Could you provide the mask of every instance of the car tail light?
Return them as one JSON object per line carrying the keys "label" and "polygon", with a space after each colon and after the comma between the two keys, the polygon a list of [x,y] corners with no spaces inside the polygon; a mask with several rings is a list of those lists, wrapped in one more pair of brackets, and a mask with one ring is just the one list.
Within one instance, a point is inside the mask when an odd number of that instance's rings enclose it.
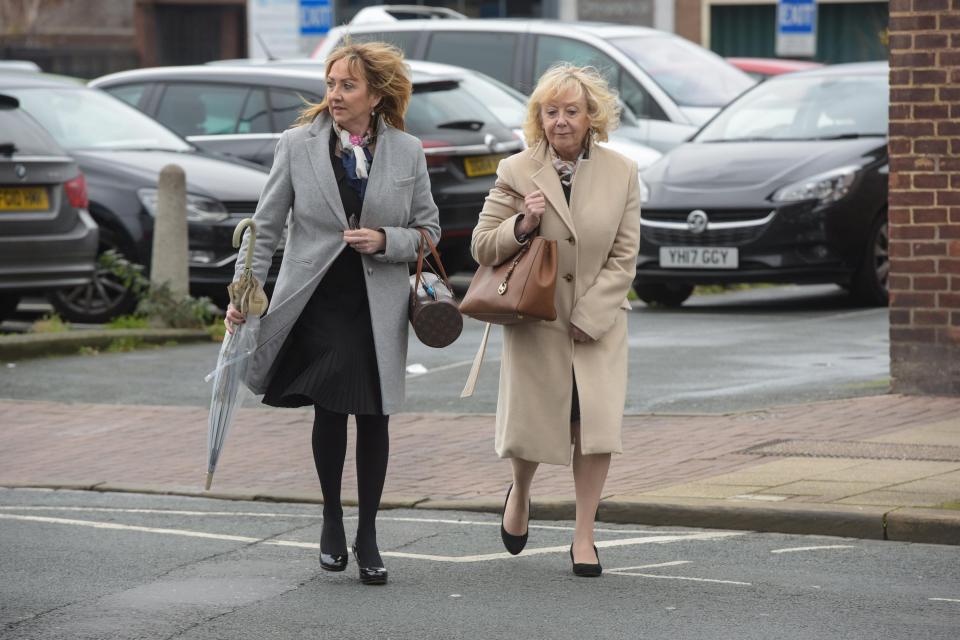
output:
{"label": "car tail light", "polygon": [[450,159],[449,155],[432,151],[452,146],[448,142],[433,140],[424,140],[421,142],[425,152],[426,162],[428,172],[433,173],[442,172],[446,170],[446,166]]}
{"label": "car tail light", "polygon": [[89,205],[87,188],[85,178],[83,174],[79,173],[77,177],[65,183],[64,186],[69,203],[75,208],[82,209],[87,209]]}

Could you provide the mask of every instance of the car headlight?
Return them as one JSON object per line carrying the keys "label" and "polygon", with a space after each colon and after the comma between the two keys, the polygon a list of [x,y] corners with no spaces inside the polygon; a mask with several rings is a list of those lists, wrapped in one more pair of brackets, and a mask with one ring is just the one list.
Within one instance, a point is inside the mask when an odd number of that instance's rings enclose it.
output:
{"label": "car headlight", "polygon": [[775,192],[772,198],[774,202],[793,202],[815,200],[821,205],[836,202],[848,194],[859,170],[860,166],[848,166],[812,176],[784,187]]}
{"label": "car headlight", "polygon": [[[229,218],[229,213],[224,205],[218,200],[204,196],[192,194],[186,194],[187,221],[219,222]],[[138,190],[138,197],[145,208],[152,217],[156,216],[158,200],[158,190],[153,188],[145,188]]]}
{"label": "car headlight", "polygon": [[645,182],[640,176],[638,171],[640,203],[644,205],[648,201],[650,196],[650,192],[649,188]]}

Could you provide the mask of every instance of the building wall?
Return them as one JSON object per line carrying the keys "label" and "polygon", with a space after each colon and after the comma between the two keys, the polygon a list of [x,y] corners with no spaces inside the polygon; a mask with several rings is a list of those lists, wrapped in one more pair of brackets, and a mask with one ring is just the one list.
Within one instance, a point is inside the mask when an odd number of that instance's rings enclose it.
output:
{"label": "building wall", "polygon": [[577,15],[579,20],[609,22],[626,25],[637,26],[654,26],[654,0],[579,0],[577,6]]}
{"label": "building wall", "polygon": [[674,21],[675,25],[675,33],[691,41],[699,44],[703,44],[701,21],[702,6],[703,0],[676,0]]}
{"label": "building wall", "polygon": [[903,393],[960,394],[960,0],[891,0],[890,29],[891,64],[890,137],[890,339],[892,389]]}
{"label": "building wall", "polygon": [[101,0],[94,2],[87,0],[0,0],[0,58],[31,60],[47,71],[89,78],[118,69],[136,66],[138,61],[135,45],[134,12],[134,0]]}

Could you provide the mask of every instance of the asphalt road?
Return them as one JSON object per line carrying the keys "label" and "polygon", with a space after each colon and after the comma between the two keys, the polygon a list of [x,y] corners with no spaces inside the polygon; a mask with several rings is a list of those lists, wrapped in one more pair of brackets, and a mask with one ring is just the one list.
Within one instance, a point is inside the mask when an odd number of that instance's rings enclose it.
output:
{"label": "asphalt road", "polygon": [[[500,547],[497,516],[453,512],[383,511],[378,528],[391,583],[384,587],[360,586],[353,560],[344,574],[321,572],[316,560],[320,526],[319,507],[310,505],[244,503],[193,498],[0,489],[0,639],[134,639],[390,638],[395,639],[550,638],[817,639],[956,639],[960,630],[960,586],[955,547],[761,533],[600,525],[598,544],[605,575],[594,580],[573,577],[566,552],[572,535],[571,522],[534,522],[526,552],[510,558]],[[348,539],[355,526],[355,510],[346,510]]]}
{"label": "asphalt road", "polygon": [[[629,319],[630,375],[626,412],[723,412],[887,392],[889,370],[887,309],[853,307],[844,292],[833,286],[790,286],[695,297],[678,310],[652,309],[638,302]],[[218,345],[207,344],[112,354],[61,357],[0,364],[0,398],[128,404],[208,405],[210,389],[203,379],[215,364]],[[406,411],[495,412],[501,329],[494,328],[476,395],[467,401],[458,398],[481,336],[482,324],[469,320],[459,341],[442,351],[425,347],[411,335]],[[249,398],[246,406],[256,406],[256,399]]]}

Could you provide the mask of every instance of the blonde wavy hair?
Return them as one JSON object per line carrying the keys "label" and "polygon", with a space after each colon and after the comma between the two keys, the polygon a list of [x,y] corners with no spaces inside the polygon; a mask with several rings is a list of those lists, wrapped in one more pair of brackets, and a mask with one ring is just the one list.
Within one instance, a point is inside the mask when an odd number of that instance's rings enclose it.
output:
{"label": "blonde wavy hair", "polygon": [[[346,59],[350,72],[358,77],[363,76],[367,83],[368,91],[381,98],[375,110],[388,124],[400,130],[404,130],[404,119],[409,103],[412,90],[412,86],[401,50],[394,46],[383,42],[348,43],[333,50],[325,62],[325,71],[328,76],[333,65],[340,60]],[[295,124],[297,126],[310,123],[320,114],[328,110],[329,105],[326,95],[319,103],[308,103]]]}
{"label": "blonde wavy hair", "polygon": [[559,63],[549,68],[540,78],[528,101],[527,115],[523,127],[524,137],[531,148],[545,137],[541,114],[542,105],[572,89],[577,97],[585,96],[590,127],[590,133],[597,142],[607,141],[609,132],[619,126],[620,107],[618,97],[598,70],[591,66],[580,67],[567,63]]}

